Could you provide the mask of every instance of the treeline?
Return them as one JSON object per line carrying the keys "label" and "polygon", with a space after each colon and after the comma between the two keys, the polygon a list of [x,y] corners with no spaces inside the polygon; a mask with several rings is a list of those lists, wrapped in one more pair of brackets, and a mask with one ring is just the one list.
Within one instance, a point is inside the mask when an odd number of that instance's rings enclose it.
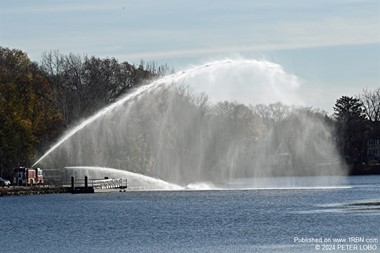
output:
{"label": "treeline", "polygon": [[11,168],[21,165],[29,165],[35,160],[37,155],[41,155],[52,142],[74,123],[98,110],[104,106],[114,101],[123,94],[149,80],[172,71],[165,65],[157,66],[154,62],[146,64],[142,61],[138,66],[125,62],[120,62],[113,58],[100,58],[93,56],[83,56],[71,54],[65,55],[56,51],[45,53],[40,64],[31,61],[26,53],[20,50],[0,47],[0,175],[10,177]]}
{"label": "treeline", "polygon": [[[51,145],[66,130],[77,122],[117,99],[122,95],[152,79],[173,71],[167,65],[159,66],[153,63],[134,65],[127,62],[120,62],[113,58],[98,58],[94,56],[67,55],[61,54],[57,51],[48,52],[43,55],[41,63],[32,62],[24,51],[0,47],[0,176],[10,177],[11,168],[21,165],[29,165]],[[209,129],[219,128],[221,133],[226,133],[220,138],[205,135],[198,139],[190,138],[184,143],[172,123],[159,132],[161,137],[166,134],[168,138],[156,143],[157,147],[151,144],[145,131],[127,137],[134,139],[135,146],[125,147],[132,150],[120,150],[122,157],[129,159],[127,165],[133,162],[135,170],[150,171],[160,163],[165,167],[167,162],[176,163],[180,161],[152,160],[160,152],[164,152],[165,145],[169,145],[168,154],[173,153],[172,146],[178,153],[185,144],[183,151],[190,150],[191,143],[197,141],[193,146],[202,145],[204,139],[210,138],[210,147],[204,155],[216,160],[205,159],[203,165],[210,168],[215,165],[227,168],[231,167],[231,161],[226,154],[234,155],[227,149],[227,145],[238,141],[244,148],[237,154],[239,166],[250,166],[242,156],[251,157],[247,150],[255,150],[259,153],[263,145],[250,145],[263,137],[268,129],[276,128],[278,134],[272,136],[274,145],[267,148],[269,153],[274,152],[280,147],[282,135],[293,136],[282,142],[291,148],[293,140],[299,140],[303,130],[293,131],[291,121],[299,122],[299,127],[306,123],[301,118],[316,118],[331,130],[333,134],[330,138],[336,143],[341,156],[349,164],[353,165],[355,173],[360,173],[370,164],[374,164],[379,155],[375,149],[370,152],[367,143],[371,140],[380,139],[380,89],[366,90],[355,97],[341,96],[334,105],[334,115],[330,116],[325,112],[308,108],[298,108],[296,115],[294,109],[281,104],[259,105],[252,107],[231,103],[220,103],[210,109],[205,97],[189,96],[182,92],[180,96],[174,96],[177,100],[182,97],[189,99],[191,103],[178,102],[188,104],[164,111],[162,104],[158,104],[156,109],[152,104],[169,101],[162,92],[148,108],[146,104],[135,108],[138,112],[124,128],[128,128],[136,122],[138,131],[145,126],[154,126],[160,120],[154,121],[155,117],[164,115],[167,120],[176,116],[183,120],[175,121],[179,128],[192,132],[198,129],[192,127],[196,121],[189,121],[183,110],[194,113],[194,119],[198,120],[199,133],[206,134]],[[190,159],[189,152],[171,158]],[[201,121],[205,119],[212,127],[203,128]],[[298,163],[302,166],[303,161],[293,159],[293,164]],[[311,148],[314,144],[308,140],[305,140]],[[151,137],[158,134],[154,131],[150,131]],[[280,129],[287,129],[290,133],[285,133]],[[196,155],[200,149],[192,149]],[[263,161],[262,166],[267,166],[267,161]],[[212,145],[216,145],[220,149],[215,149]]]}

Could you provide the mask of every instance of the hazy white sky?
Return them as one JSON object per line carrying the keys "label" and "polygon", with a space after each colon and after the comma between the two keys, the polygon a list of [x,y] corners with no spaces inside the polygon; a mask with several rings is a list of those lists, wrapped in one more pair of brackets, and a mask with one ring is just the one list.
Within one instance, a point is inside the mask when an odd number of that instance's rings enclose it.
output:
{"label": "hazy white sky", "polygon": [[242,0],[238,1],[224,0],[111,0],[107,1],[93,0],[58,0],[54,1],[42,0],[1,0],[0,5],[0,46],[21,49],[27,52],[32,60],[39,61],[43,52],[57,49],[64,53],[90,54],[100,57],[114,57],[120,60],[138,63],[140,59],[168,64],[177,70],[211,60],[237,57],[265,59],[282,65],[285,71],[298,77],[301,83],[300,90],[308,105],[331,111],[336,99],[343,95],[356,95],[366,88],[372,89],[380,87],[380,0],[320,0],[316,1],[298,0]]}

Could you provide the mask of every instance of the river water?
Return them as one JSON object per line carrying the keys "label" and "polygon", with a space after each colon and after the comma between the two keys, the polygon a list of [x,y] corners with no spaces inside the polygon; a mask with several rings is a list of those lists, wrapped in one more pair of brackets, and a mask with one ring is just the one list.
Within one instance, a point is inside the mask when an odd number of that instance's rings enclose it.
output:
{"label": "river water", "polygon": [[321,251],[380,252],[380,176],[363,176],[361,177],[350,177],[342,184],[319,187],[287,187],[262,189],[183,191],[147,191],[102,193],[82,195],[60,194],[11,197],[0,198],[0,226],[2,230],[0,240],[0,252],[316,252]]}

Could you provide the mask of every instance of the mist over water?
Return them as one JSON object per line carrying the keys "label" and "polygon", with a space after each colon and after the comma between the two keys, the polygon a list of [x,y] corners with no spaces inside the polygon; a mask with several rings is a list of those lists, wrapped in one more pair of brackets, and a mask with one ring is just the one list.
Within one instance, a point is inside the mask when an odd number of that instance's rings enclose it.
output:
{"label": "mist over water", "polygon": [[81,165],[113,168],[137,173],[189,188],[222,185],[238,178],[342,175],[344,170],[332,136],[332,127],[323,115],[310,110],[291,106],[304,104],[298,93],[299,83],[296,76],[286,73],[281,66],[267,61],[245,60],[223,60],[194,67],[160,79],[138,89],[86,120],[64,136],[58,143],[36,162],[46,169]]}

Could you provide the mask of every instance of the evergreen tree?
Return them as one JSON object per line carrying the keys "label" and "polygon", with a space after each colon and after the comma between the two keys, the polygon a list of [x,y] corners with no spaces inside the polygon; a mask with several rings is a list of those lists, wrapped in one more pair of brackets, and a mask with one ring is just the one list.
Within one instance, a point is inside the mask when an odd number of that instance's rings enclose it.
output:
{"label": "evergreen tree", "polygon": [[366,148],[367,134],[368,126],[362,102],[358,99],[353,97],[343,96],[338,99],[334,107],[334,111],[335,117],[337,121],[338,127],[338,143],[340,147],[342,153],[349,162],[354,163],[360,163],[365,160],[366,152]]}

